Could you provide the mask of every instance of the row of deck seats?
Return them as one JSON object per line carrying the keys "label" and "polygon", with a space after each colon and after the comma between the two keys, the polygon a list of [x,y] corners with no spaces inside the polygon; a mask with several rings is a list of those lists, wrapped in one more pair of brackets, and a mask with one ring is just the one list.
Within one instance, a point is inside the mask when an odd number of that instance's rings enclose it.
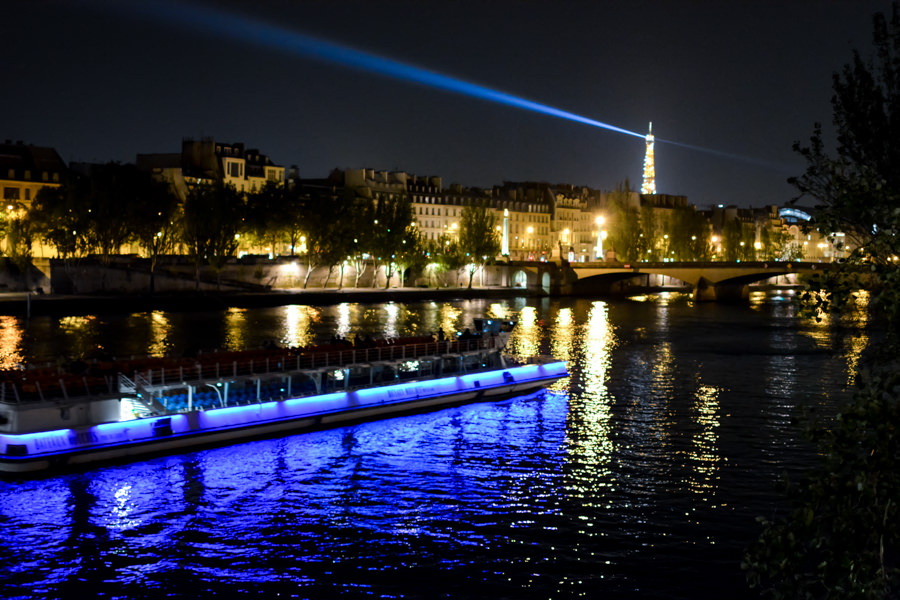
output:
{"label": "row of deck seats", "polygon": [[[227,400],[227,406],[237,406],[251,404],[258,401],[263,402],[283,398],[287,392],[287,388],[277,382],[261,386],[258,400],[255,386],[242,388],[230,389]],[[214,390],[203,391],[198,390],[193,394],[192,402],[194,409],[208,409],[221,407],[219,396]],[[188,409],[188,393],[178,393],[166,396],[161,399],[169,411],[182,411]],[[220,388],[220,393],[224,395],[224,388]]]}

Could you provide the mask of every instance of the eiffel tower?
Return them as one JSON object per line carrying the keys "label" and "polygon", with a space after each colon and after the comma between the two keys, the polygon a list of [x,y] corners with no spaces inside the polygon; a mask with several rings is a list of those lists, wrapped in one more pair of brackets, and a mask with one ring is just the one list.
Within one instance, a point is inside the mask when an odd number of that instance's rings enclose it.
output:
{"label": "eiffel tower", "polygon": [[656,194],[655,172],[654,151],[654,137],[652,134],[652,121],[649,126],[648,134],[646,136],[646,151],[644,160],[643,179],[641,190],[642,194]]}

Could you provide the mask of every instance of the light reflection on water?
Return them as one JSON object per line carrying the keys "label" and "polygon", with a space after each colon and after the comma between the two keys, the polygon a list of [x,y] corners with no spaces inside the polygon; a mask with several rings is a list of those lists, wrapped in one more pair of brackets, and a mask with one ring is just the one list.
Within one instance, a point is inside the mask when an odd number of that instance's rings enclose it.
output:
{"label": "light reflection on water", "polygon": [[23,364],[24,360],[21,347],[22,341],[22,332],[17,318],[10,316],[0,316],[0,369],[14,369],[18,368]]}
{"label": "light reflection on water", "polygon": [[811,457],[791,419],[800,400],[826,408],[845,395],[847,361],[867,343],[865,331],[849,323],[816,325],[794,321],[788,301],[765,296],[743,306],[695,305],[687,297],[675,295],[638,302],[524,300],[296,307],[189,314],[166,313],[58,321],[0,322],[18,333],[17,350],[26,362],[83,348],[127,355],[139,348],[254,347],[269,339],[300,347],[336,334],[406,335],[465,329],[476,315],[520,320],[509,347],[519,357],[550,353],[568,362],[571,375],[545,396],[471,405],[29,481],[0,484],[0,560],[3,597],[195,597],[211,595],[433,597],[436,589],[453,598],[639,597],[644,598],[748,597],[738,565],[742,548],[759,534],[754,517],[772,512],[773,485],[784,469],[800,470]]}
{"label": "light reflection on water", "polygon": [[283,334],[278,339],[283,346],[290,347],[305,347],[314,344],[314,335],[312,325],[318,321],[319,310],[315,307],[296,305],[283,306],[284,320]]}
{"label": "light reflection on water", "polygon": [[225,326],[226,332],[225,339],[225,343],[221,348],[225,350],[236,350],[247,347],[247,338],[244,336],[248,328],[247,315],[247,309],[231,307],[225,310]]}
{"label": "light reflection on water", "polygon": [[155,356],[164,356],[172,350],[168,345],[171,324],[167,314],[161,311],[154,311],[150,313],[151,337],[148,347],[148,354]]}

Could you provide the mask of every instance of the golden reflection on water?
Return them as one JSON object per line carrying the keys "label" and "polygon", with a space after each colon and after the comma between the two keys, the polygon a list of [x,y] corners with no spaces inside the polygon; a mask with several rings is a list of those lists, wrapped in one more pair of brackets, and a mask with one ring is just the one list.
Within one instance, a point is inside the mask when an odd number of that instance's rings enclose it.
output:
{"label": "golden reflection on water", "polygon": [[613,329],[609,321],[608,306],[606,302],[594,302],[590,309],[583,333],[583,346],[584,362],[582,366],[583,387],[583,423],[584,429],[579,446],[582,456],[588,456],[598,462],[606,463],[614,448],[610,435],[610,426],[611,408],[614,398],[610,395],[606,384],[611,366],[612,352],[616,345]]}
{"label": "golden reflection on water", "polygon": [[439,310],[438,323],[440,328],[444,331],[448,338],[452,337],[458,329],[458,322],[462,314],[462,309],[449,303],[444,303]]}
{"label": "golden reflection on water", "polygon": [[[855,301],[844,314],[836,315],[827,313],[822,315],[819,321],[809,320],[810,328],[804,332],[807,338],[812,340],[818,349],[830,352],[840,352],[846,359],[846,373],[845,382],[848,387],[855,384],[857,370],[863,353],[870,343],[870,339],[866,327],[869,320],[869,293],[864,290],[858,290],[854,295]],[[834,324],[845,324],[849,326],[845,329],[837,329]],[[847,335],[845,331],[852,332]]]}
{"label": "golden reflection on water", "polygon": [[282,346],[291,347],[305,347],[315,344],[315,336],[311,325],[318,321],[320,310],[314,307],[305,305],[289,305],[284,307],[283,332],[280,342]]}
{"label": "golden reflection on water", "polygon": [[148,347],[148,354],[152,356],[164,356],[170,347],[168,342],[171,329],[171,325],[168,313],[161,311],[153,311],[150,315],[150,337]]}
{"label": "golden reflection on water", "polygon": [[846,383],[849,387],[855,384],[856,374],[861,356],[870,342],[866,327],[869,319],[869,306],[870,296],[868,292],[861,290],[855,294],[856,305],[851,317],[856,320],[857,326],[850,329],[854,332],[845,342],[846,347],[842,349],[847,359],[848,370]]}
{"label": "golden reflection on water", "polygon": [[758,312],[764,309],[766,305],[768,297],[767,292],[763,291],[751,291],[749,294],[748,299],[750,307]]}
{"label": "golden reflection on water", "polygon": [[344,302],[337,306],[337,312],[338,314],[336,326],[336,333],[339,337],[346,338],[350,335],[351,329],[351,312],[349,303]]}
{"label": "golden reflection on water", "polygon": [[[605,302],[593,302],[586,321],[580,331],[582,361],[580,367],[583,380],[579,392],[571,397],[566,433],[567,461],[573,465],[566,488],[572,496],[583,501],[587,498],[602,498],[607,495],[597,489],[611,487],[610,475],[612,471],[609,464],[615,448],[611,435],[612,406],[616,399],[608,391],[607,384],[611,363],[611,357],[617,341],[609,321],[608,306]],[[599,531],[582,531],[589,535],[604,535]],[[568,318],[563,316],[563,323]]]}
{"label": "golden reflection on water", "polygon": [[23,331],[18,318],[10,316],[0,316],[0,369],[14,369],[19,367],[23,364],[24,358],[22,351],[22,343]]}
{"label": "golden reflection on water", "polygon": [[551,339],[550,343],[551,351],[551,355],[561,360],[569,361],[572,359],[575,331],[573,312],[571,308],[561,308],[558,312],[556,317],[555,324],[551,332]]}
{"label": "golden reflection on water", "polygon": [[508,305],[497,303],[492,303],[487,310],[486,316],[493,319],[502,320],[511,320],[512,310]]}
{"label": "golden reflection on water", "polygon": [[225,348],[231,350],[236,350],[246,348],[246,342],[245,333],[247,326],[247,309],[231,307],[226,310],[224,315],[225,327]]}
{"label": "golden reflection on water", "polygon": [[97,347],[94,341],[97,336],[96,326],[98,321],[96,316],[91,315],[89,316],[70,316],[59,318],[59,327],[69,342],[69,354],[74,358],[79,358],[88,355],[96,350]]}
{"label": "golden reflection on water", "polygon": [[718,396],[721,391],[714,387],[700,384],[695,395],[695,401],[692,407],[691,415],[696,424],[696,431],[692,438],[692,447],[689,453],[696,477],[692,477],[688,483],[690,490],[701,494],[717,486],[713,481],[718,470],[721,459],[718,446],[719,411],[720,407]]}
{"label": "golden reflection on water", "polygon": [[399,337],[398,322],[399,310],[399,306],[393,303],[389,303],[385,305],[386,318],[384,331],[385,336],[389,338]]}
{"label": "golden reflection on water", "polygon": [[540,354],[540,343],[542,336],[542,329],[538,322],[536,309],[534,307],[526,306],[519,312],[518,323],[510,336],[507,346],[508,352],[511,356],[520,359],[524,359]]}

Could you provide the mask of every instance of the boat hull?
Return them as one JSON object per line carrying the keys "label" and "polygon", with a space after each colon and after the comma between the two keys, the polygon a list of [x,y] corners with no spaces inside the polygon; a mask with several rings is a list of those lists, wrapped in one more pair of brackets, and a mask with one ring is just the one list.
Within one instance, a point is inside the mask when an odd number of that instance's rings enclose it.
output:
{"label": "boat hull", "polygon": [[205,446],[229,444],[252,438],[307,431],[348,423],[435,409],[464,403],[493,400],[533,393],[568,375],[562,361],[538,365],[528,365],[436,379],[258,403],[248,405],[178,413],[79,428],[20,434],[0,434],[0,472],[8,474],[25,474],[103,462],[125,461],[154,454],[162,454]]}

